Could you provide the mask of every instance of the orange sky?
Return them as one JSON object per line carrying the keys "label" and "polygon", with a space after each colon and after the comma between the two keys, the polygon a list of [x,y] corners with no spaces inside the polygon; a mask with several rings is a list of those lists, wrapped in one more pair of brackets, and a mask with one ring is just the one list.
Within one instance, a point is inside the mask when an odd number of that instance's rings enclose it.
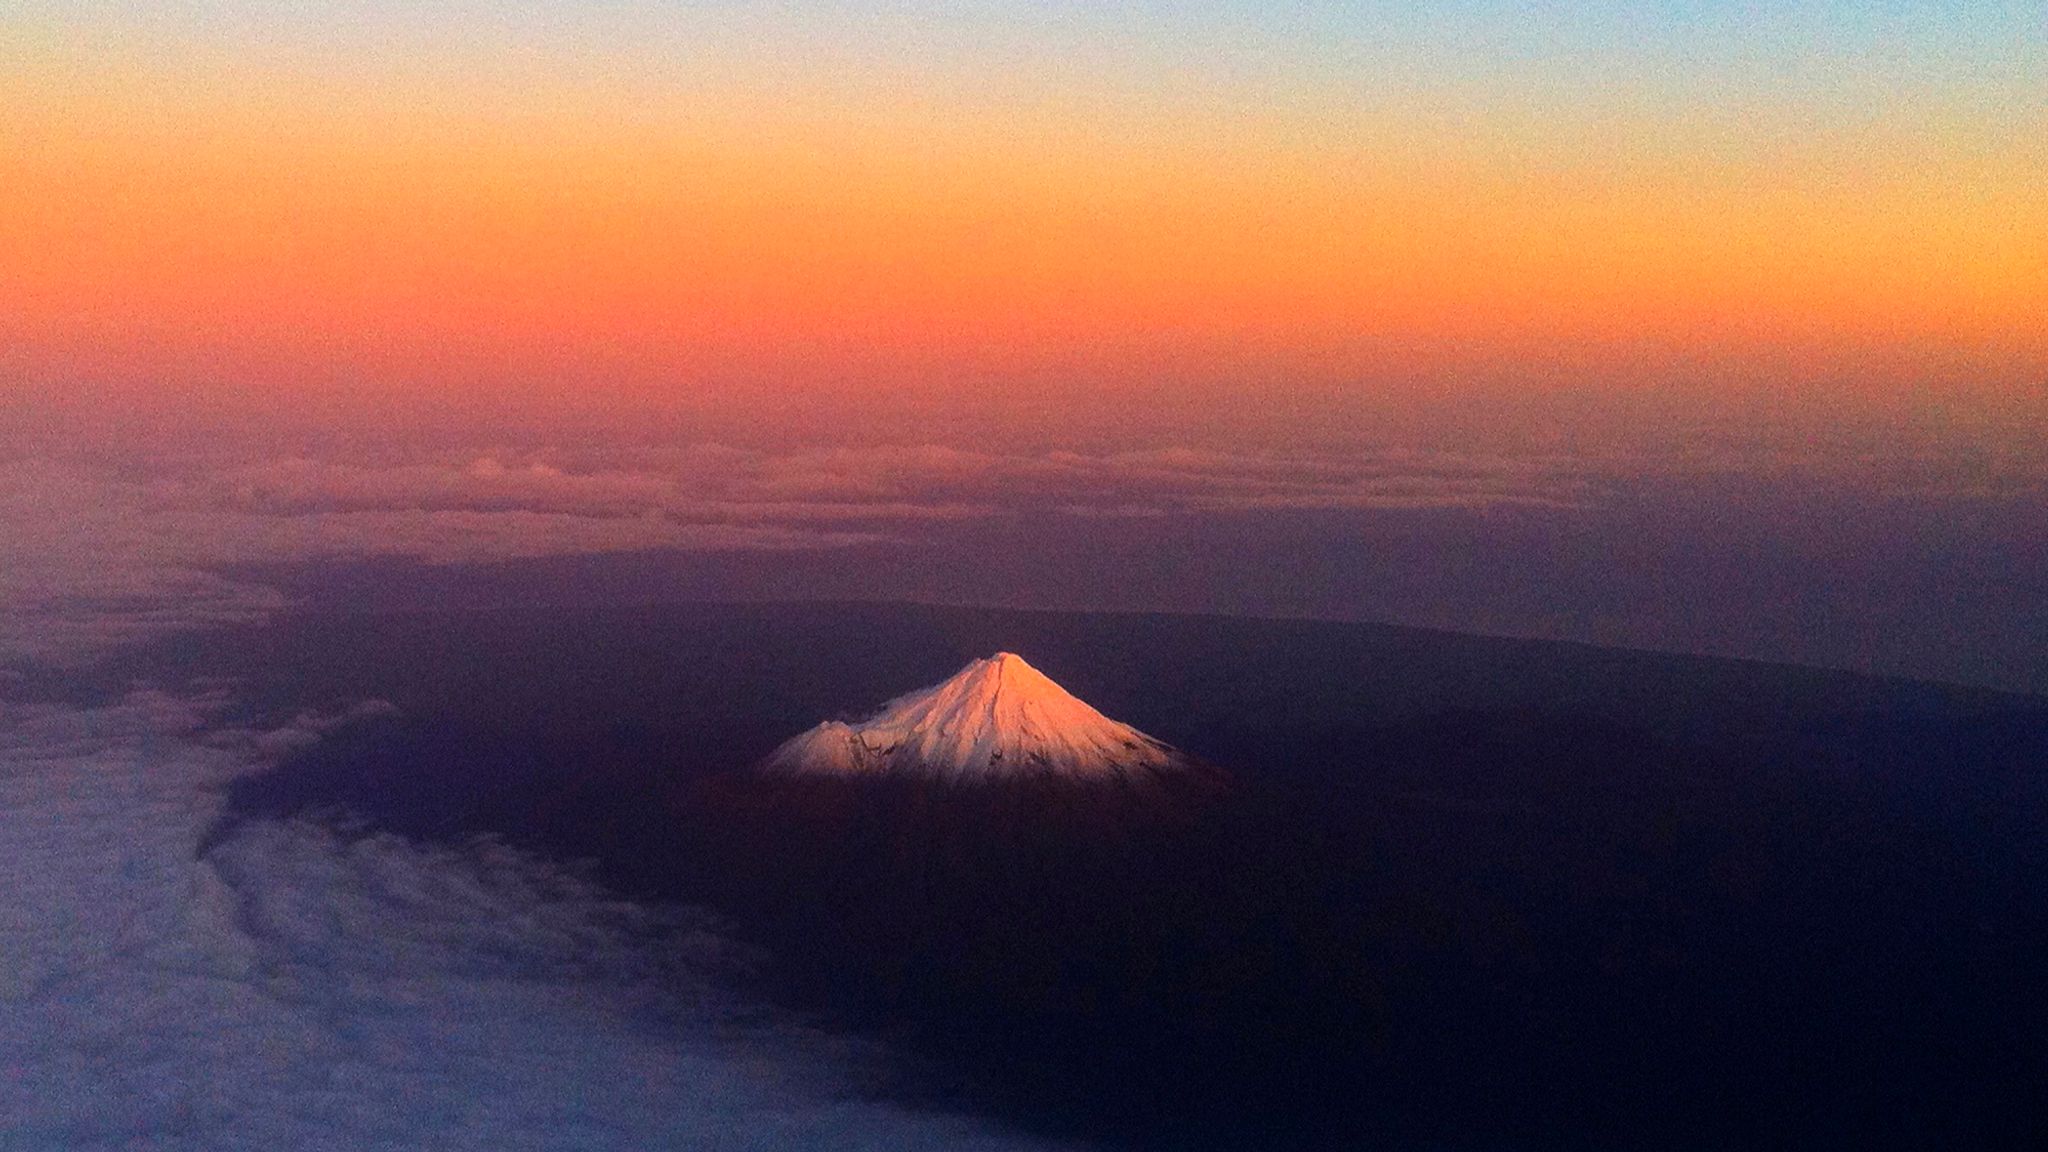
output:
{"label": "orange sky", "polygon": [[946,103],[874,89],[672,90],[624,85],[513,91],[499,82],[341,85],[298,74],[73,65],[0,79],[0,328],[14,348],[0,366],[23,377],[136,397],[173,385],[228,394],[315,386],[345,363],[355,388],[390,400],[445,390],[548,391],[548,380],[603,378],[613,402],[658,405],[715,391],[764,396],[830,381],[883,398],[977,381],[1080,398],[1126,390],[1158,397],[1161,374],[1250,378],[1297,399],[1412,388],[1487,365],[1488,377],[1627,390],[1686,363],[1702,388],[1787,367],[1864,399],[1913,395],[1966,405],[2031,404],[2048,376],[2048,149],[1928,117],[1791,130],[1767,117],[1599,115],[1544,124],[1501,111],[1324,105],[1163,113],[1092,98]]}

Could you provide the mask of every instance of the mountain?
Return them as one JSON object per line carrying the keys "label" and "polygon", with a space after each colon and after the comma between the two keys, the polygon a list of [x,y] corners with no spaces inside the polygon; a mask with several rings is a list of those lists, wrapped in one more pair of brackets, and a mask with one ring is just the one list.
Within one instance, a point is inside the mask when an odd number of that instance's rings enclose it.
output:
{"label": "mountain", "polygon": [[828,720],[783,743],[762,765],[774,774],[834,776],[914,776],[954,782],[1040,778],[1105,780],[1170,772],[1186,763],[1172,747],[1134,728],[1110,719],[1071,694],[1015,653],[999,652],[991,657],[973,660],[947,681],[893,699],[871,718],[853,724]]}
{"label": "mountain", "polygon": [[[178,637],[83,674],[115,694],[137,681],[178,685],[197,668],[238,677],[267,716],[382,698],[400,711],[342,730],[228,789],[228,822],[355,814],[377,830],[458,846],[483,835],[572,863],[627,899],[712,911],[747,952],[738,988],[902,1055],[876,1090],[923,1104],[967,1106],[1075,1143],[1141,1152],[1299,1149],[1982,1148],[2048,1148],[2048,1009],[2038,959],[2048,953],[2048,699],[1762,664],[1316,621],[808,603],[284,614],[266,626]],[[1025,652],[1112,714],[1186,751],[1185,769],[1088,785],[1045,773],[963,787],[937,775],[757,772],[789,734],[936,680],[993,651]]]}

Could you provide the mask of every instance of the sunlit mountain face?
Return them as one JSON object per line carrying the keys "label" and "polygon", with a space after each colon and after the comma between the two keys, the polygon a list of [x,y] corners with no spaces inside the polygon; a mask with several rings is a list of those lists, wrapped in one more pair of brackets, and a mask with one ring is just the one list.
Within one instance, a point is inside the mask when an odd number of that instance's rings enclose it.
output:
{"label": "sunlit mountain face", "polygon": [[1148,781],[1189,767],[1182,753],[1134,728],[1109,719],[1071,694],[1015,653],[1000,652],[972,661],[942,683],[895,698],[874,715],[851,724],[830,719],[784,742],[759,768],[766,773],[807,777],[830,776],[860,779],[911,774],[967,786],[1017,778],[1107,783]]}
{"label": "sunlit mountain face", "polygon": [[2040,965],[2048,621],[2048,21],[2029,3],[1694,5],[883,3],[62,4],[0,5],[0,1087],[0,1148],[2036,1147],[2047,1134]]}

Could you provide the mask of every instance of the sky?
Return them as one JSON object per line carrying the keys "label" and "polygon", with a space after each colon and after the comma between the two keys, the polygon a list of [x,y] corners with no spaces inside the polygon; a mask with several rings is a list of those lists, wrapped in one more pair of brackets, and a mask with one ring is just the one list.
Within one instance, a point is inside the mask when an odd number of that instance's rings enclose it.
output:
{"label": "sky", "polygon": [[84,650],[159,627],[264,615],[295,603],[276,567],[397,560],[429,568],[652,552],[724,568],[658,585],[734,595],[826,595],[1331,616],[1820,663],[2048,690],[2048,17],[2048,3],[551,3],[12,2],[0,4],[0,549],[0,656]]}
{"label": "sky", "polygon": [[1542,420],[1613,425],[1916,419],[1976,433],[2040,416],[2048,323],[2048,8],[2038,3],[1242,4],[61,3],[15,2],[0,12],[0,319],[12,388],[69,417],[318,412],[333,420],[614,421],[683,414],[783,436],[890,435],[937,420],[957,436],[1358,438],[1417,425],[1512,439]]}

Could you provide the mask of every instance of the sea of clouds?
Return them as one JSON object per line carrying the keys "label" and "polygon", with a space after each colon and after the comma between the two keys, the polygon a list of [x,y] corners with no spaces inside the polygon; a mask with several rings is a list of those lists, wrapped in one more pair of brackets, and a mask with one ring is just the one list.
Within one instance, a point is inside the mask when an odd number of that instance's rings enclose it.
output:
{"label": "sea of clouds", "polygon": [[1000,1148],[1028,1142],[967,1120],[890,1105],[859,1091],[874,1056],[730,999],[715,977],[741,960],[692,914],[625,905],[564,870],[492,842],[433,848],[366,830],[304,821],[221,824],[223,784],[382,705],[254,728],[225,721],[230,694],[139,690],[95,705],[0,702],[0,1149],[551,1149]]}
{"label": "sea of clouds", "polygon": [[1046,607],[1306,615],[1800,662],[2041,689],[2042,516],[2048,509],[2048,476],[2037,453],[1901,443],[1876,452],[1823,443],[1789,447],[1714,441],[1648,455],[1534,444],[1515,451],[1166,446],[1109,451],[906,443],[762,447],[645,441],[274,446],[245,439],[125,453],[50,437],[10,442],[0,434],[0,661],[84,661],[127,642],[185,628],[260,621],[292,605],[293,573],[338,572],[352,564],[459,567],[606,555],[660,556],[716,577],[698,595],[921,599]]}
{"label": "sea of clouds", "polygon": [[402,459],[269,457],[255,450],[113,463],[69,453],[0,455],[0,536],[7,544],[0,575],[0,658],[71,659],[166,630],[259,620],[285,606],[284,596],[253,572],[262,566],[394,557],[437,565],[630,551],[755,552],[812,551],[915,540],[926,527],[1028,512],[1092,519],[1300,509],[1476,508],[1567,505],[1587,498],[1593,484],[1584,466],[1552,458],[1497,459],[1404,454],[1274,455],[1173,448],[1105,454],[980,452],[928,445],[762,451],[700,443],[671,449],[574,454],[548,450],[437,451]]}

